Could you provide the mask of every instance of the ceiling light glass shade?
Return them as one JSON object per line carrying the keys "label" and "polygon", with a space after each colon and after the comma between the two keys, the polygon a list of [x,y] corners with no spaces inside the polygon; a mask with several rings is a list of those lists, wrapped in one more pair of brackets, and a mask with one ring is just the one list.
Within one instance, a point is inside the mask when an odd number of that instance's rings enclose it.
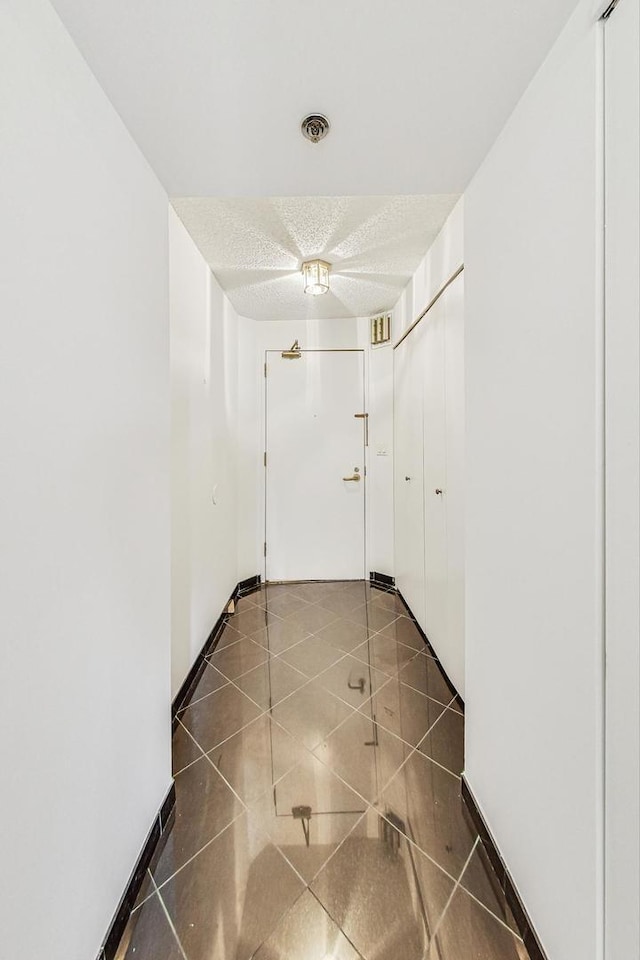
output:
{"label": "ceiling light glass shade", "polygon": [[325,294],[329,289],[329,282],[330,264],[319,259],[306,262],[302,264],[302,272],[304,280],[304,292],[313,295]]}

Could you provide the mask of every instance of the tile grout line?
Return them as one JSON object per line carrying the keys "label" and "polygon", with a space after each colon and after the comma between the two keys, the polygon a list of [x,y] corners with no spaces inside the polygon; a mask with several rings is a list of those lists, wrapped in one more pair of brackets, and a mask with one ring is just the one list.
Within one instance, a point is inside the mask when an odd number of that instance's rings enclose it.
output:
{"label": "tile grout line", "polygon": [[455,880],[453,888],[447,900],[431,936],[429,947],[434,940],[455,894],[460,884],[460,879],[464,874],[480,840],[480,836],[477,836],[472,848],[465,861],[459,876],[457,880]]}
{"label": "tile grout line", "polygon": [[154,880],[151,874],[151,880],[160,903],[173,934],[179,949],[184,959],[185,960],[189,960],[183,947],[171,917],[159,889]]}

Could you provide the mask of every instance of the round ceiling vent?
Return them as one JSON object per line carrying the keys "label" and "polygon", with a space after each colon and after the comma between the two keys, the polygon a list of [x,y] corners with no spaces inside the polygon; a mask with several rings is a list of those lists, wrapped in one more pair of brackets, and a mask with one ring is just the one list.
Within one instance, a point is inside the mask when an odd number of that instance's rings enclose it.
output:
{"label": "round ceiling vent", "polygon": [[329,121],[323,114],[312,114],[302,119],[301,128],[304,137],[312,142],[316,143],[323,139],[329,131],[330,127]]}

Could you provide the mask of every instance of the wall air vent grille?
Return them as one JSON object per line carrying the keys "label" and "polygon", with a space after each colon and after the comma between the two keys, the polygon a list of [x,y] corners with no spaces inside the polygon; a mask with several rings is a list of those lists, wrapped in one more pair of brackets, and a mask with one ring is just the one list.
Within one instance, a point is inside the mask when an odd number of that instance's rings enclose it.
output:
{"label": "wall air vent grille", "polygon": [[388,342],[391,337],[391,314],[384,314],[371,319],[371,344],[376,345]]}

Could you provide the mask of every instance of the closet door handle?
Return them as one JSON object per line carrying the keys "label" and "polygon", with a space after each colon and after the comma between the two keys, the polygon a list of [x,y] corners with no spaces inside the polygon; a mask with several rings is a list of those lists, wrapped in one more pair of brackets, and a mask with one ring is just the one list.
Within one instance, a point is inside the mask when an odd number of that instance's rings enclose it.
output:
{"label": "closet door handle", "polygon": [[435,494],[438,495],[442,495],[443,491],[442,489],[438,488],[435,489]]}
{"label": "closet door handle", "polygon": [[405,476],[405,481],[409,481],[412,479],[409,476]]}

